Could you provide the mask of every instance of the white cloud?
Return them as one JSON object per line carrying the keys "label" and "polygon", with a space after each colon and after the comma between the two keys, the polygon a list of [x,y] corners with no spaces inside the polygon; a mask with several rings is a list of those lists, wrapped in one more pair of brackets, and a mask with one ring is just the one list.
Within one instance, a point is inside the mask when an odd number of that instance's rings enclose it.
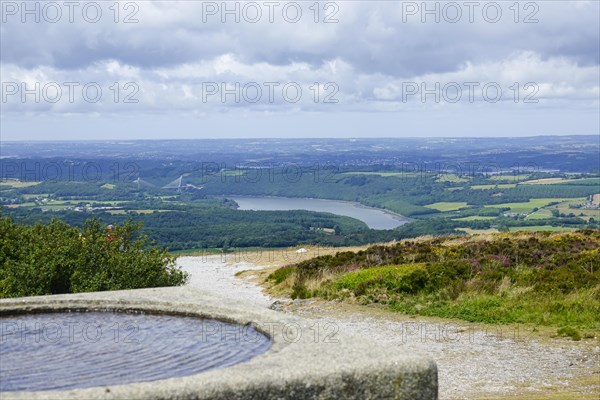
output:
{"label": "white cloud", "polygon": [[[326,2],[320,2],[317,24],[313,2],[302,2],[302,20],[293,24],[284,20],[279,9],[273,23],[266,21],[267,13],[258,24],[246,21],[221,23],[222,15],[203,15],[203,2],[157,2],[134,3],[139,9],[125,8],[126,2],[120,2],[119,24],[113,21],[112,2],[103,3],[103,19],[97,23],[87,23],[80,18],[73,23],[21,23],[19,14],[1,25],[2,59],[0,63],[4,93],[13,82],[31,87],[56,82],[66,91],[65,82],[79,82],[73,102],[65,94],[57,101],[30,101],[34,96],[9,95],[3,105],[3,113],[27,113],[111,115],[182,112],[200,116],[241,111],[256,115],[313,112],[333,114],[347,112],[378,112],[395,113],[418,109],[436,115],[440,108],[457,111],[457,119],[466,120],[482,106],[495,107],[508,115],[515,110],[547,107],[558,114],[565,109],[591,109],[599,103],[599,2],[537,2],[536,23],[526,24],[522,21],[531,10],[521,4],[518,24],[513,21],[512,1],[503,3],[503,20],[496,24],[487,23],[477,12],[473,24],[464,18],[456,25],[445,21],[421,23],[421,15],[405,15],[404,2],[336,2],[340,9],[324,9]],[[412,82],[429,87],[457,82],[497,83],[505,93],[501,101],[494,105],[486,104],[479,94],[471,104],[466,93],[458,104],[432,101],[432,97],[410,96],[405,103],[406,85]],[[247,87],[240,101],[231,101],[235,96],[210,95],[206,101],[206,84]],[[98,84],[103,91],[97,103],[86,100],[80,89],[87,84]],[[298,83],[303,94],[297,102],[290,101],[281,91],[283,84]],[[523,104],[525,83],[537,84],[537,104]],[[246,101],[255,83],[263,90],[261,101]],[[268,101],[268,82],[279,82],[273,101]],[[515,105],[511,86],[519,82],[519,102]],[[132,11],[140,22],[127,24],[122,21]],[[322,23],[327,14],[337,18],[337,23]],[[324,103],[326,98],[339,100],[335,103]],[[138,103],[124,103],[129,96]]]}
{"label": "white cloud", "polygon": [[[243,62],[232,54],[225,54],[202,62],[145,70],[113,60],[96,63],[83,70],[69,71],[48,67],[24,68],[13,65],[3,65],[4,82],[25,82],[29,90],[37,83],[41,89],[43,104],[45,98],[43,88],[49,84],[58,83],[64,92],[61,100],[41,108],[57,112],[88,111],[132,112],[132,105],[124,102],[127,95],[138,101],[134,107],[137,112],[174,109],[181,110],[212,109],[216,112],[232,108],[246,108],[250,111],[320,110],[335,111],[355,110],[366,111],[386,111],[398,109],[385,102],[419,102],[434,109],[441,103],[454,102],[458,89],[462,93],[461,102],[472,104],[489,100],[482,91],[486,85],[501,88],[503,101],[514,101],[518,90],[518,102],[523,102],[528,94],[541,103],[564,105],[566,100],[592,102],[598,98],[598,68],[594,66],[582,66],[564,57],[544,59],[538,54],[531,52],[514,53],[506,59],[481,63],[466,62],[455,71],[398,78],[383,74],[362,73],[344,60],[338,58],[326,61],[320,65],[294,62],[282,65]],[[24,101],[18,93],[7,98],[7,111],[24,111],[39,110],[41,105],[33,100],[34,95],[26,95]],[[82,93],[82,88],[93,83],[100,86],[103,92],[101,102],[89,102]],[[67,100],[65,82],[78,82],[74,102]],[[426,90],[438,92],[439,101],[434,93],[424,94]],[[489,88],[491,95],[495,95],[495,88]],[[117,89],[119,97],[115,100]]]}

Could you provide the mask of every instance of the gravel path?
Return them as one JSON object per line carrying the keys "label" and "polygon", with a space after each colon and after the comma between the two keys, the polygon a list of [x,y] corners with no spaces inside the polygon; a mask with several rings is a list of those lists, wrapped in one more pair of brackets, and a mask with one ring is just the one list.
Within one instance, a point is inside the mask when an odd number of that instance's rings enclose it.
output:
{"label": "gravel path", "polygon": [[204,256],[200,257],[181,257],[177,259],[177,264],[184,270],[190,273],[189,285],[203,290],[207,292],[227,297],[232,297],[238,300],[261,307],[268,307],[273,303],[273,299],[269,296],[263,294],[262,289],[254,283],[235,277],[235,273],[246,270],[258,270],[264,268],[247,262],[229,262],[219,256]]}
{"label": "gravel path", "polygon": [[[246,279],[235,277],[236,272],[265,268],[249,263],[226,262],[219,256],[204,257],[180,257],[177,264],[190,273],[190,285],[217,294],[237,299],[259,307],[269,307],[319,322],[319,326],[326,326],[357,335],[362,335],[391,347],[411,352],[428,354],[436,360],[439,370],[440,399],[471,399],[491,396],[501,398],[516,392],[533,394],[541,392],[573,390],[573,378],[594,376],[596,382],[600,382],[600,348],[597,341],[589,340],[576,343],[566,339],[555,339],[550,342],[531,337],[529,332],[503,327],[485,329],[479,326],[429,319],[416,319],[381,310],[318,300],[303,300],[275,299],[263,293],[260,287]],[[577,398],[597,397],[600,385],[578,387],[583,394]]]}

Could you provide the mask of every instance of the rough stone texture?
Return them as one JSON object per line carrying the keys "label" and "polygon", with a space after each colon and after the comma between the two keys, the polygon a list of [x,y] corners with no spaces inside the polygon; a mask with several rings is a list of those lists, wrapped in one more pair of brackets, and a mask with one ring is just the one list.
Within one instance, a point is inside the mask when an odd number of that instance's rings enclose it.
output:
{"label": "rough stone texture", "polygon": [[270,336],[273,342],[271,349],[249,361],[226,368],[213,370],[190,376],[157,381],[68,391],[24,392],[3,392],[1,399],[235,399],[437,399],[437,369],[433,360],[423,355],[410,354],[382,346],[364,339],[336,333],[333,337],[327,326],[316,326],[312,322],[266,309],[256,309],[230,299],[219,298],[191,287],[177,287],[36,297],[0,300],[0,315],[77,309],[98,310],[142,310],[148,312],[193,315],[252,325]]}

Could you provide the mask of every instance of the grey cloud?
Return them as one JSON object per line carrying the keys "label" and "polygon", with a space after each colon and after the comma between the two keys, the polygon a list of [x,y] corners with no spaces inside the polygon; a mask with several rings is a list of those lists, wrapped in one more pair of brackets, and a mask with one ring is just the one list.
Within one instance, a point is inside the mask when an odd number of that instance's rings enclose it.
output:
{"label": "grey cloud", "polygon": [[[503,59],[510,54],[521,51],[535,51],[543,57],[565,56],[585,65],[594,65],[600,63],[598,9],[598,2],[576,5],[569,2],[538,2],[540,9],[536,16],[540,22],[533,24],[514,23],[510,14],[497,24],[486,23],[477,13],[475,24],[468,23],[465,18],[459,23],[421,23],[417,15],[402,21],[402,2],[340,2],[339,24],[314,24],[308,17],[296,25],[284,22],[251,24],[246,22],[221,24],[216,18],[202,23],[200,1],[182,5],[186,11],[175,13],[172,9],[181,6],[170,3],[140,3],[139,24],[115,24],[107,18],[96,24],[81,22],[73,24],[57,23],[21,24],[11,20],[2,27],[2,61],[30,68],[41,64],[66,69],[82,68],[101,60],[114,59],[127,64],[149,69],[209,59],[221,54],[231,53],[247,63],[266,62],[278,65],[302,61],[315,66],[335,58],[346,60],[362,73],[380,73],[398,77],[455,70],[467,61],[478,62]],[[505,14],[510,3],[502,3]]]}

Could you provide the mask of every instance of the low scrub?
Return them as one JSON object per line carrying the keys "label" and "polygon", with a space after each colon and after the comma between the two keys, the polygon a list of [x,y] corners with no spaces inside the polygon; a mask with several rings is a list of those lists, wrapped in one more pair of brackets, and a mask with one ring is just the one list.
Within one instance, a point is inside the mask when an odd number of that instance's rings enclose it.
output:
{"label": "low scrub", "polygon": [[332,299],[342,299],[363,304],[380,303],[388,305],[390,309],[409,314],[456,318],[476,322],[499,323],[530,323],[560,327],[566,326],[600,330],[598,319],[600,312],[600,230],[586,230],[567,233],[546,232],[490,235],[482,237],[464,238],[454,237],[407,241],[388,246],[373,246],[357,253],[345,252],[314,258],[272,273],[274,282],[292,289],[288,293],[293,297],[304,298],[317,296]]}

